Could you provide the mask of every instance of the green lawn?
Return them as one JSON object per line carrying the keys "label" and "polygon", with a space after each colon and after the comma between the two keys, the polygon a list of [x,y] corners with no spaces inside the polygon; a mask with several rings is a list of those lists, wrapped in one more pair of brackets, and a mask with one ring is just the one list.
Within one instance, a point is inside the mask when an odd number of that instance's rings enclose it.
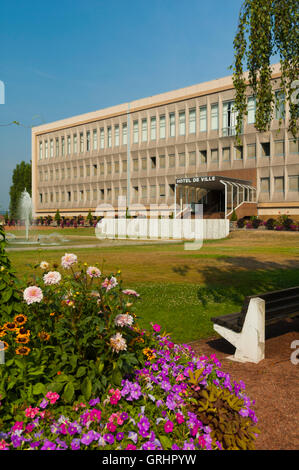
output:
{"label": "green lawn", "polygon": [[[200,251],[185,251],[183,243],[173,244],[137,245],[133,244],[119,246],[111,240],[106,247],[104,243],[96,248],[70,248],[67,252],[74,252],[82,262],[86,262],[90,265],[98,264],[105,274],[121,270],[125,287],[136,289],[142,295],[138,303],[137,311],[142,326],[147,327],[152,322],[161,324],[164,329],[171,334],[175,341],[186,342],[215,335],[210,317],[234,312],[239,310],[245,295],[299,285],[299,233],[254,232],[234,232],[225,240],[205,242]],[[9,255],[13,265],[19,276],[32,276],[32,264],[45,260],[52,263],[59,263],[65,249],[46,250],[41,247],[30,251],[11,251]],[[82,231],[91,229],[78,229]]]}

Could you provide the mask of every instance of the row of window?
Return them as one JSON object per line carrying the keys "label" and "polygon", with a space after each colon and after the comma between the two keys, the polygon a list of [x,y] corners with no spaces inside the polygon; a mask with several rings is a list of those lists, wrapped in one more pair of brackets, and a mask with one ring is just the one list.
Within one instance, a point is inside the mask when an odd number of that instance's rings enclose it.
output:
{"label": "row of window", "polygon": [[[285,177],[283,176],[275,176],[273,179],[273,188],[274,192],[285,192]],[[288,191],[294,192],[298,192],[299,190],[299,175],[289,175],[288,178]],[[260,192],[262,193],[266,193],[270,194],[271,184],[271,182],[270,177],[262,177],[260,180]]]}
{"label": "row of window", "polygon": [[[76,133],[59,138],[42,141],[39,142],[39,158],[49,158],[81,153],[103,149],[112,147],[112,136],[114,148],[120,145],[127,145],[128,137],[128,127],[126,122],[121,125],[117,124],[113,126],[113,137],[112,134],[112,126],[103,127],[99,129],[99,140],[98,137],[98,129],[89,130],[85,132]],[[188,124],[187,122],[187,111],[170,112],[168,118],[168,137],[183,136],[188,132],[190,134],[195,134],[197,129],[197,118],[199,121],[199,132],[207,132],[207,106],[201,106],[198,111],[194,108],[188,110]],[[166,115],[164,114],[157,117],[153,116],[149,119],[133,120],[132,133],[133,143],[146,142],[149,140],[154,141],[158,138],[161,139],[166,139]],[[237,114],[234,109],[234,101],[223,102],[222,109],[222,123],[223,135],[230,135],[235,128]],[[210,117],[210,130],[219,130],[219,107],[218,103],[211,104]],[[248,124],[255,123],[255,98],[251,97],[248,100]]]}
{"label": "row of window", "polygon": [[[94,163],[85,165],[77,166],[65,168],[64,167],[47,169],[43,172],[40,169],[39,176],[40,181],[57,180],[67,178],[82,178],[92,176],[127,173],[127,160],[120,160],[112,162],[106,162],[106,174],[105,171],[105,165],[103,161],[99,165]],[[200,150],[197,156],[195,151],[188,153],[188,161],[185,153],[179,153],[177,157],[173,154],[167,155],[153,156],[148,159],[145,157],[132,159],[132,171],[147,170],[148,168],[153,169],[159,168],[162,169],[176,167],[176,161],[178,167],[194,166],[207,163],[207,150]],[[285,145],[284,141],[275,141],[274,146],[273,155],[282,157],[285,153]],[[299,154],[299,140],[290,140],[289,145],[289,154]],[[243,160],[243,146],[237,146],[233,148],[234,154],[233,153],[234,160]],[[231,147],[222,147],[221,152],[223,162],[231,160]],[[261,143],[261,156],[264,157],[270,156],[270,142]],[[247,144],[247,158],[256,158],[256,144]],[[210,149],[210,161],[213,163],[219,162],[219,148]]]}
{"label": "row of window", "polygon": [[[112,200],[112,188],[99,189],[94,187],[92,190],[88,189],[84,190],[63,191],[40,193],[40,204],[51,202],[75,202]],[[157,191],[160,198],[172,197],[174,193],[175,184],[161,184],[157,185],[150,185],[132,186],[132,200],[145,199],[153,199],[157,198]],[[288,191],[295,192],[299,192],[299,175],[288,175]],[[273,185],[274,192],[280,193],[285,191],[285,178],[282,176],[278,176],[273,179]],[[270,177],[264,177],[260,179],[260,192],[270,194]],[[117,200],[120,195],[126,196],[127,188],[125,187],[113,187],[113,199]]]}

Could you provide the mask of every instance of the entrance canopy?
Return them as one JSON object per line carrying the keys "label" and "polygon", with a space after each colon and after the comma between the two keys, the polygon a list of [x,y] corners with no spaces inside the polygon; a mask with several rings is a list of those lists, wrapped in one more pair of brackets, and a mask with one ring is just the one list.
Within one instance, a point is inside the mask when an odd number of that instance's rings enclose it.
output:
{"label": "entrance canopy", "polygon": [[186,177],[176,178],[176,185],[175,198],[177,201],[177,193],[179,193],[179,198],[181,210],[182,210],[183,204],[191,204],[199,203],[205,199],[206,204],[208,197],[208,193],[213,194],[213,201],[215,205],[215,195],[218,193],[219,202],[218,207],[223,206],[224,217],[227,218],[236,209],[245,202],[256,203],[256,188],[252,186],[251,181],[244,180],[216,175]]}

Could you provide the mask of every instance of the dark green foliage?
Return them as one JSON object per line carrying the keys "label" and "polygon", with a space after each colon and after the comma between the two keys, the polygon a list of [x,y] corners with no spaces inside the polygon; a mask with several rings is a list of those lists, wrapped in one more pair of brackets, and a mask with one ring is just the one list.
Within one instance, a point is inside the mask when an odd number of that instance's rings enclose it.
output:
{"label": "dark green foliage", "polygon": [[10,207],[9,205],[10,217],[13,219],[18,219],[19,216],[18,211],[18,205],[21,193],[26,189],[31,196],[31,163],[27,163],[23,161],[21,163],[16,165],[16,167],[13,172],[12,179],[12,184],[10,188]]}
{"label": "dark green foliage", "polygon": [[294,82],[298,80],[299,58],[299,46],[298,23],[299,17],[298,0],[245,0],[240,11],[238,28],[234,41],[235,58],[233,65],[233,82],[236,90],[235,101],[235,108],[238,113],[236,134],[241,135],[243,117],[247,113],[246,92],[247,85],[244,76],[244,67],[249,71],[248,81],[251,92],[256,98],[256,121],[255,126],[258,131],[263,132],[269,129],[274,110],[277,105],[271,82],[271,58],[277,54],[280,58],[281,70],[281,89],[284,101],[288,102],[290,110],[289,130],[295,138],[298,132],[296,121],[298,117],[298,107],[291,98],[295,91]]}
{"label": "dark green foliage", "polygon": [[239,220],[238,218],[237,224],[238,228],[243,228],[245,225],[245,220],[244,218],[240,218]]}

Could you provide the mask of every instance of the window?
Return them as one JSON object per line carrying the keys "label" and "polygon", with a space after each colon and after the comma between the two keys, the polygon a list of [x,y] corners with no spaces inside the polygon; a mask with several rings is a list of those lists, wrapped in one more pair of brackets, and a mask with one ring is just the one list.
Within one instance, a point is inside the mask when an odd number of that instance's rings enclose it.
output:
{"label": "window", "polygon": [[153,156],[149,158],[151,158],[151,168],[154,169],[156,168],[156,158],[157,157]]}
{"label": "window", "polygon": [[247,158],[256,158],[256,144],[247,144]]}
{"label": "window", "polygon": [[[70,179],[71,177],[71,169],[69,168],[67,168],[67,178]],[[50,175],[51,180],[52,178],[50,173]]]}
{"label": "window", "polygon": [[133,171],[138,171],[138,159],[133,159]]}
{"label": "window", "polygon": [[155,185],[151,185],[150,188],[150,198],[152,199],[156,198],[156,187]]}
{"label": "window", "polygon": [[93,175],[96,176],[97,176],[97,164],[93,164]]}
{"label": "window", "polygon": [[243,160],[243,146],[236,146],[235,149],[235,160]]}
{"label": "window", "polygon": [[223,105],[222,118],[223,136],[226,136],[235,135],[235,128],[236,124],[237,114],[234,108],[234,101],[230,101],[228,102],[224,102]]}
{"label": "window", "polygon": [[108,148],[111,148],[112,144],[112,130],[110,126],[107,129],[107,144]]}
{"label": "window", "polygon": [[103,200],[104,200],[104,189],[100,189],[100,199]]}
{"label": "window", "polygon": [[73,167],[73,177],[76,178],[77,178],[77,167]]}
{"label": "window", "polygon": [[175,135],[175,113],[170,113],[169,116],[169,135],[170,137],[174,137]]}
{"label": "window", "polygon": [[218,162],[218,149],[211,149],[211,162]]}
{"label": "window", "polygon": [[90,191],[88,188],[86,191],[86,200],[89,201],[90,199]]}
{"label": "window", "polygon": [[77,190],[74,190],[73,193],[73,199],[76,203],[78,198],[77,195]]}
{"label": "window", "polygon": [[122,172],[126,173],[127,171],[127,160],[123,160],[122,163]]}
{"label": "window", "polygon": [[76,154],[78,151],[77,138],[77,134],[74,134],[73,137],[73,152]]}
{"label": "window", "polygon": [[97,190],[95,187],[93,190],[93,200],[96,201],[97,199]]}
{"label": "window", "polygon": [[247,115],[247,120],[248,124],[254,124],[255,122],[256,103],[256,101],[255,97],[250,97],[248,98]]}
{"label": "window", "polygon": [[59,170],[57,167],[55,170],[55,176],[56,180],[59,180]]}
{"label": "window", "polygon": [[56,154],[56,157],[59,157],[59,140],[60,139],[56,138],[56,152],[55,150]]}
{"label": "window", "polygon": [[111,198],[111,188],[107,188],[107,199],[110,200]]}
{"label": "window", "polygon": [[169,168],[175,168],[175,156],[176,155],[173,154],[169,155]]}
{"label": "window", "polygon": [[219,111],[218,104],[219,103],[216,103],[211,105],[211,130],[218,130],[219,124],[219,114],[218,109]]}
{"label": "window", "polygon": [[189,152],[189,165],[191,166],[195,166],[196,164],[196,153],[194,150],[193,152]]}
{"label": "window", "polygon": [[119,187],[115,187],[114,190],[114,196],[115,200],[118,200],[119,194]]}
{"label": "window", "polygon": [[284,150],[284,141],[275,141],[274,144],[274,155],[277,156],[284,156],[285,151]]}
{"label": "window", "polygon": [[80,190],[80,201],[83,201],[84,199],[84,190]]}
{"label": "window", "polygon": [[105,137],[104,128],[101,128],[100,131],[100,149],[104,149],[105,145]]}
{"label": "window", "polygon": [[206,164],[207,162],[207,151],[205,150],[201,150],[199,151],[199,155],[200,163],[202,164]]}
{"label": "window", "polygon": [[67,192],[68,198],[69,203],[71,200],[71,192],[69,191]]}
{"label": "window", "polygon": [[265,143],[261,143],[261,156],[264,157],[269,157],[270,155],[270,142],[263,142]]}
{"label": "window", "polygon": [[56,202],[59,202],[59,192],[56,192],[55,195]]}
{"label": "window", "polygon": [[112,166],[111,162],[107,162],[107,174],[111,174],[112,172]]}
{"label": "window", "polygon": [[165,155],[160,155],[159,158],[159,167],[163,169],[165,168]]}
{"label": "window", "polygon": [[179,153],[179,166],[181,167],[185,167],[185,153]]}
{"label": "window", "polygon": [[90,176],[90,165],[87,165],[86,168],[86,176]]}
{"label": "window", "polygon": [[180,112],[179,115],[179,135],[184,136],[186,133],[186,119],[185,112]]}
{"label": "window", "polygon": [[122,143],[123,145],[127,145],[127,123],[124,123],[122,126]]}
{"label": "window", "polygon": [[42,171],[39,171],[39,181],[42,182],[43,180],[43,175]]}
{"label": "window", "polygon": [[67,154],[70,155],[71,153],[71,136],[67,136]]}
{"label": "window", "polygon": [[79,176],[82,178],[84,175],[84,171],[83,166],[80,166],[79,171],[80,171]]}
{"label": "window", "polygon": [[43,144],[41,141],[39,144],[39,159],[42,159],[43,157]]}
{"label": "window", "polygon": [[189,110],[189,134],[195,134],[196,132],[196,109],[194,108]]}
{"label": "window", "polygon": [[133,143],[138,143],[139,137],[139,130],[138,121],[134,121],[133,124]]}
{"label": "window", "polygon": [[147,186],[142,186],[141,189],[141,195],[142,199],[147,199]]}
{"label": "window", "polygon": [[94,129],[93,132],[93,150],[97,150],[97,129]]}
{"label": "window", "polygon": [[165,115],[161,115],[160,118],[160,139],[164,139],[166,136],[166,126]]}
{"label": "window", "polygon": [[147,125],[147,119],[142,119],[142,142],[146,142],[148,138]]}
{"label": "window", "polygon": [[48,172],[46,169],[44,174],[45,176],[44,180],[45,178],[45,181],[48,181]]}
{"label": "window", "polygon": [[54,142],[52,138],[50,141],[50,158],[53,158],[54,156]]}
{"label": "window", "polygon": [[165,197],[165,184],[161,184],[159,185],[160,197]]}
{"label": "window", "polygon": [[201,108],[200,106],[200,130],[201,132],[205,132],[207,129],[207,108],[206,106],[202,106]]}
{"label": "window", "polygon": [[151,140],[156,140],[156,117],[151,117],[150,126],[150,136]]}
{"label": "window", "polygon": [[117,160],[114,164],[114,169],[115,173],[117,173],[118,175],[119,171],[119,163]]}
{"label": "window", "polygon": [[80,152],[83,153],[84,151],[84,139],[82,131],[80,134]]}
{"label": "window", "polygon": [[260,179],[260,191],[263,193],[270,193],[270,179],[269,177],[265,177]]}
{"label": "window", "polygon": [[49,202],[48,201],[48,193],[45,193],[45,203]]}
{"label": "window", "polygon": [[43,201],[43,194],[41,193],[39,194],[40,202],[41,204]]}
{"label": "window", "polygon": [[102,161],[100,164],[100,175],[104,176],[102,175],[104,175],[104,164]]}
{"label": "window", "polygon": [[222,148],[222,160],[225,161],[230,161],[230,147],[226,147]]}
{"label": "window", "polygon": [[284,177],[282,176],[278,176],[280,177],[274,177],[274,191],[277,192],[284,192]]}
{"label": "window", "polygon": [[45,141],[45,157],[47,160],[48,156],[48,141]]}
{"label": "window", "polygon": [[298,192],[299,190],[299,175],[289,175],[289,191],[294,191]]}
{"label": "window", "polygon": [[114,130],[114,142],[115,146],[119,146],[120,141],[119,138],[119,125],[115,125]]}
{"label": "window", "polygon": [[279,120],[284,119],[285,113],[285,107],[284,103],[285,99],[285,96],[283,92],[279,90],[275,92],[275,118]]}
{"label": "window", "polygon": [[63,168],[61,168],[61,179],[65,179],[65,169]]}
{"label": "window", "polygon": [[147,160],[146,158],[142,158],[141,161],[142,165],[140,166],[142,166],[142,170],[146,170],[147,168]]}
{"label": "window", "polygon": [[53,192],[50,192],[50,202],[53,202]]}
{"label": "window", "polygon": [[298,154],[299,152],[299,140],[293,139],[289,141],[289,154]]}

